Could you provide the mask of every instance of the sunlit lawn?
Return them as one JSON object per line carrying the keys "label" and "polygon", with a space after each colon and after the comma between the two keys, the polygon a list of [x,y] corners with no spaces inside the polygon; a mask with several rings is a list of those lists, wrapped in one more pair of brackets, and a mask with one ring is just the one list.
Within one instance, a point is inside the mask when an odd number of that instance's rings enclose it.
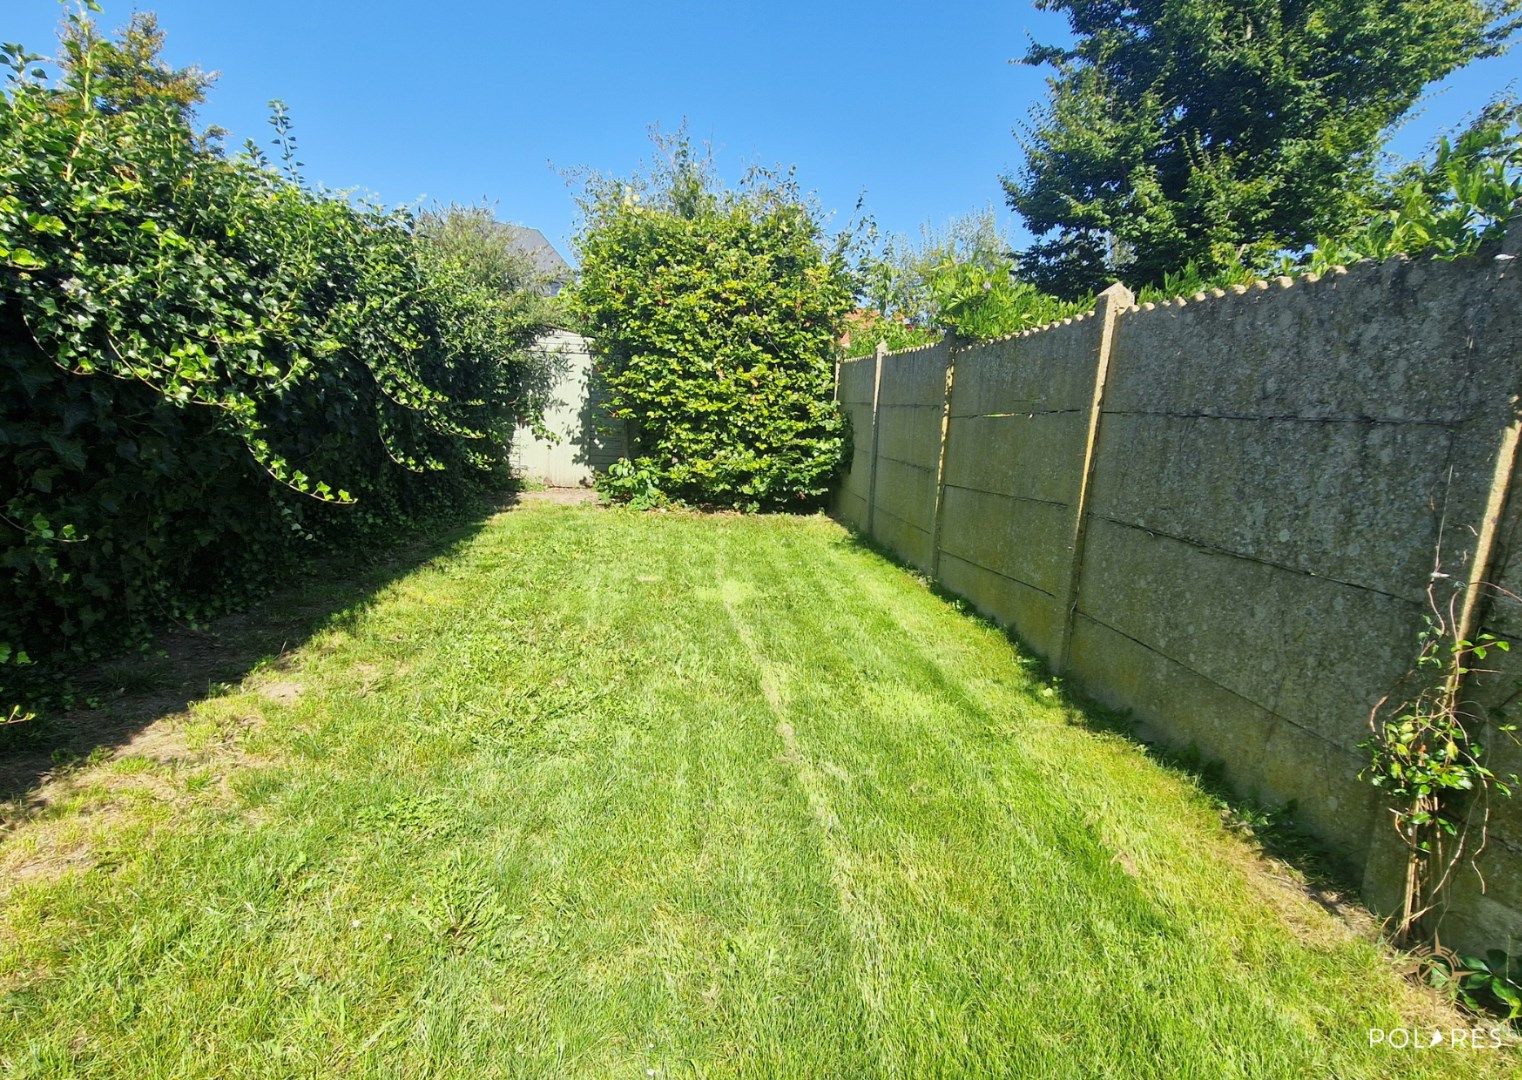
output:
{"label": "sunlit lawn", "polygon": [[1348,929],[1255,855],[1190,779],[1078,721],[998,632],[955,609],[823,518],[652,515],[537,504],[504,513],[240,685],[146,731],[137,746],[56,782],[52,806],[0,836],[0,1070],[10,1076],[1016,1076],[1367,1077],[1507,1073],[1510,1052],[1370,1049],[1367,1030],[1454,1020],[1402,981],[1365,933]]}

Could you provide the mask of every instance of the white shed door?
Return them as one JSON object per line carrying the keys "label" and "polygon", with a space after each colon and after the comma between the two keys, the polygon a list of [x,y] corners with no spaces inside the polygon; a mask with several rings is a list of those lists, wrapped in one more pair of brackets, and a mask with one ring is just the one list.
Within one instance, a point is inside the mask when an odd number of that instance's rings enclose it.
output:
{"label": "white shed door", "polygon": [[611,420],[592,377],[592,358],[585,337],[557,329],[540,340],[537,347],[544,350],[556,377],[544,423],[554,440],[539,439],[531,429],[520,427],[514,435],[513,462],[517,475],[555,487],[590,486],[594,474],[625,455],[622,423]]}

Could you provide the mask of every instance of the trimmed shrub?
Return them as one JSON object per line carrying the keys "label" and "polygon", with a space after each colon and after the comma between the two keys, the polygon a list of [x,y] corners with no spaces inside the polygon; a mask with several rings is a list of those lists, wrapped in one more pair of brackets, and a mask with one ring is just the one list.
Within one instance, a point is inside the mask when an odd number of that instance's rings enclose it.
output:
{"label": "trimmed shrub", "polygon": [[664,498],[749,509],[809,507],[821,502],[840,466],[846,429],[833,400],[833,364],[852,289],[842,249],[826,249],[819,215],[800,195],[792,180],[757,171],[738,191],[715,191],[707,168],[681,139],[672,144],[670,169],[648,180],[592,182],[582,203],[586,224],[577,239],[582,274],[575,296],[616,416],[634,421],[634,461],[603,485],[612,497],[630,498],[632,476],[645,503]]}

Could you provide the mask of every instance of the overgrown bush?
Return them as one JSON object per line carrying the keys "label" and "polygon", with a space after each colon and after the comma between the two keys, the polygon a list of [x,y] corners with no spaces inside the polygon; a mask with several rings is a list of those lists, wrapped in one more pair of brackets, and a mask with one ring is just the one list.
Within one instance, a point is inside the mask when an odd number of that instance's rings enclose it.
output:
{"label": "overgrown bush", "polygon": [[972,263],[949,263],[937,268],[928,281],[937,311],[937,323],[961,338],[980,340],[1005,336],[1087,310],[1092,304],[1092,297],[1076,301],[1062,301],[1016,278],[1014,263],[1000,260],[988,266]]}
{"label": "overgrown bush", "polygon": [[1162,302],[1216,288],[1225,288],[1236,285],[1250,285],[1267,274],[1252,271],[1243,266],[1218,270],[1211,274],[1202,273],[1196,264],[1190,262],[1179,270],[1163,274],[1159,285],[1142,285],[1135,291],[1139,303]]}
{"label": "overgrown bush", "polygon": [[1092,296],[1065,302],[1017,278],[1009,243],[1000,233],[992,211],[954,219],[943,232],[924,227],[917,242],[894,236],[861,260],[857,272],[862,298],[880,318],[874,321],[863,320],[865,332],[851,334],[847,355],[866,355],[882,339],[892,351],[936,340],[946,332],[971,341],[1005,336],[1091,308]]}
{"label": "overgrown bush", "polygon": [[882,315],[873,310],[859,308],[848,315],[841,347],[841,357],[850,358],[872,355],[881,342],[891,353],[934,343],[943,336],[943,331],[936,327],[917,324],[899,315]]}
{"label": "overgrown bush", "polygon": [[[845,422],[832,401],[833,363],[852,289],[841,245],[826,248],[820,217],[800,195],[792,178],[755,171],[737,191],[716,191],[708,166],[681,137],[660,144],[670,158],[652,177],[626,181],[593,179],[582,202],[586,222],[576,240],[582,272],[575,296],[616,416],[635,422],[630,476],[647,497],[755,509],[811,506],[822,500],[842,461]],[[608,495],[628,498],[617,476],[603,483]]]}
{"label": "overgrown bush", "polygon": [[304,188],[296,175],[295,146],[282,109],[275,119],[283,170],[255,151],[231,155],[192,118],[207,81],[196,72],[171,69],[158,61],[159,34],[151,18],[139,17],[116,42],[104,40],[87,18],[67,22],[55,78],[18,46],[5,46],[9,77],[0,109],[0,692],[14,701],[54,663],[139,641],[156,620],[212,614],[266,588],[299,558],[330,545],[386,536],[401,521],[449,507],[497,480],[513,425],[526,408],[521,350],[540,330],[534,306],[503,267],[471,260],[450,230]]}
{"label": "overgrown bush", "polygon": [[1522,106],[1503,99],[1490,104],[1457,136],[1440,138],[1431,162],[1412,162],[1381,181],[1377,196],[1354,225],[1343,234],[1324,236],[1304,251],[1285,253],[1256,266],[1240,261],[1205,275],[1192,263],[1137,291],[1140,301],[1158,301],[1203,290],[1245,284],[1273,276],[1323,272],[1334,266],[1403,255],[1453,259],[1499,244],[1509,227],[1522,218]]}
{"label": "overgrown bush", "polygon": [[1451,258],[1473,253],[1485,245],[1499,242],[1510,224],[1522,217],[1522,106],[1510,101],[1497,101],[1486,107],[1474,121],[1454,138],[1440,138],[1431,163],[1415,162],[1398,171],[1384,186],[1382,194],[1360,225],[1347,236],[1322,238],[1304,262],[1314,270],[1363,258],[1382,259],[1401,254]]}
{"label": "overgrown bush", "polygon": [[[1220,258],[1212,270],[1192,262],[1162,273],[1155,282],[1131,279],[1139,302],[1161,301],[1274,277],[1324,271],[1334,265],[1401,255],[1455,258],[1498,243],[1512,223],[1522,218],[1522,107],[1509,99],[1490,103],[1461,133],[1440,139],[1430,162],[1412,162],[1375,183],[1366,207],[1343,234],[1323,236],[1304,250],[1274,253],[1258,260]],[[990,213],[957,219],[940,235],[925,229],[918,244],[894,237],[863,261],[857,272],[864,301],[883,318],[852,332],[848,355],[866,355],[882,336],[894,350],[922,343],[917,337],[944,330],[974,339],[1001,336],[1093,308],[1091,295],[1064,301],[1020,280]]]}

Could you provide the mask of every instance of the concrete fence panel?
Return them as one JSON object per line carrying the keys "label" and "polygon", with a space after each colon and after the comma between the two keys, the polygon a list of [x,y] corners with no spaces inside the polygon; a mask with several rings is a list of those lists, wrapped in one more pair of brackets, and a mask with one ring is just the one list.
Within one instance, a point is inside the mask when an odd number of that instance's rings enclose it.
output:
{"label": "concrete fence panel", "polygon": [[1086,417],[1095,384],[1091,320],[967,349],[957,354],[949,414],[939,569],[946,586],[968,598],[980,611],[1011,627],[1044,655],[1050,655],[1060,635],[1059,609],[1068,565],[1067,535],[1071,527],[1082,465]]}
{"label": "concrete fence panel", "polygon": [[837,382],[837,400],[849,424],[851,435],[851,456],[837,491],[835,503],[837,514],[854,528],[862,531],[866,530],[872,466],[875,399],[874,377],[877,369],[875,357],[841,363]]}
{"label": "concrete fence panel", "polygon": [[870,503],[869,526],[872,537],[921,570],[931,570],[937,477],[941,443],[941,423],[950,350],[944,343],[902,353],[882,364],[878,395],[875,478]]}
{"label": "concrete fence panel", "polygon": [[[1473,624],[1522,641],[1522,604],[1495,602],[1502,590],[1522,593],[1522,500],[1508,499],[1517,469],[1517,400],[1522,391],[1522,278],[1514,259],[1479,257],[1449,262],[1400,260],[1297,281],[1138,308],[1122,289],[1106,292],[1096,313],[1012,338],[953,351],[949,345],[844,364],[841,397],[858,429],[858,451],[838,504],[843,518],[917,566],[1011,629],[1096,699],[1131,713],[1150,735],[1223,762],[1239,789],[1298,804],[1300,819],[1363,874],[1365,894],[1377,908],[1398,902],[1388,813],[1358,776],[1370,710],[1413,665],[1435,567],[1445,596],[1465,581]],[[1445,923],[1445,941],[1516,948],[1522,940],[1522,807],[1498,806],[1484,859],[1489,891],[1467,872]],[[1475,691],[1497,717],[1522,716],[1522,653],[1503,658],[1507,669],[1476,680]],[[876,470],[875,512],[863,514],[862,477]],[[863,387],[880,370],[876,411]],[[876,424],[875,459],[859,432]]]}

